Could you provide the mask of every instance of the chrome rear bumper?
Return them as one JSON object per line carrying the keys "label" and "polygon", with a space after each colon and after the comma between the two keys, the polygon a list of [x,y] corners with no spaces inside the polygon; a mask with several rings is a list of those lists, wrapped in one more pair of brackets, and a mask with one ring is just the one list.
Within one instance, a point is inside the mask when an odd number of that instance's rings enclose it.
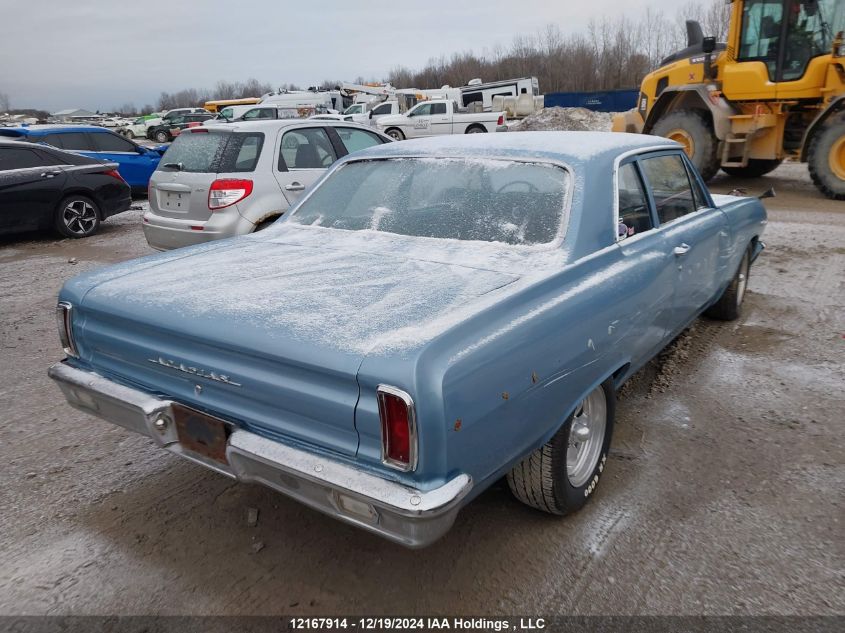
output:
{"label": "chrome rear bumper", "polygon": [[227,465],[189,451],[181,445],[176,433],[171,407],[174,403],[116,383],[92,372],[81,370],[61,362],[50,367],[48,374],[61,388],[67,400],[73,407],[152,438],[160,446],[185,458],[240,481],[265,485],[329,515],[380,535],[408,547],[423,547],[437,540],[451,528],[463,499],[472,487],[471,477],[462,473],[435,490],[422,491],[388,480],[345,463],[268,439],[242,429],[235,429],[229,437],[226,451]]}

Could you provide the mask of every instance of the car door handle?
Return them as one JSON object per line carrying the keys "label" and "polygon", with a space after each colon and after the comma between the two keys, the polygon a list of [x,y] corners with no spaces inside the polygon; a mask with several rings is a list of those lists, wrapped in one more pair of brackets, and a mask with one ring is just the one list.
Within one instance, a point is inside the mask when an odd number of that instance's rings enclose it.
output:
{"label": "car door handle", "polygon": [[295,192],[296,191],[303,191],[305,188],[305,186],[297,182],[294,182],[290,184],[285,186],[284,189],[287,191]]}
{"label": "car door handle", "polygon": [[687,254],[691,250],[691,246],[683,242],[681,245],[674,248],[674,252],[675,256],[682,256]]}
{"label": "car door handle", "polygon": [[44,172],[39,175],[43,178],[53,178],[61,173],[59,172]]}

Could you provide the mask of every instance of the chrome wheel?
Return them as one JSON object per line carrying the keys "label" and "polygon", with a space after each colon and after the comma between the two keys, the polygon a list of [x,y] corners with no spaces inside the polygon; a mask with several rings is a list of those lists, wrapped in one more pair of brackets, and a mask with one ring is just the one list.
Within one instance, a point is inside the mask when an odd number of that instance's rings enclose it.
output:
{"label": "chrome wheel", "polygon": [[572,420],[569,435],[569,440],[566,459],[567,475],[571,485],[575,488],[579,488],[585,485],[595,470],[601,455],[604,442],[607,423],[607,403],[603,388],[599,386],[580,404]]}
{"label": "chrome wheel", "polygon": [[92,204],[82,199],[76,199],[66,204],[62,211],[62,220],[64,225],[70,233],[80,236],[86,236],[95,229],[98,223],[97,211]]}

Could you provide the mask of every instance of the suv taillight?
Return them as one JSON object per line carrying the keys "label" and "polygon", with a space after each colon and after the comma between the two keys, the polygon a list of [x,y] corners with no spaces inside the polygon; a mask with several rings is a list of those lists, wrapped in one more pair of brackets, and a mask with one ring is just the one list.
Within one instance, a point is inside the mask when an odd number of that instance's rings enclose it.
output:
{"label": "suv taillight", "polygon": [[500,126],[504,125],[504,115],[500,115],[497,121],[497,125]]}
{"label": "suv taillight", "polygon": [[253,181],[246,179],[218,179],[213,182],[209,191],[208,204],[208,208],[213,211],[227,207],[237,203],[249,196],[253,190]]}
{"label": "suv taillight", "polygon": [[411,471],[415,469],[417,464],[417,446],[418,442],[414,404],[409,394],[396,388],[379,384],[377,392],[382,439],[382,460],[385,464],[403,471]]}

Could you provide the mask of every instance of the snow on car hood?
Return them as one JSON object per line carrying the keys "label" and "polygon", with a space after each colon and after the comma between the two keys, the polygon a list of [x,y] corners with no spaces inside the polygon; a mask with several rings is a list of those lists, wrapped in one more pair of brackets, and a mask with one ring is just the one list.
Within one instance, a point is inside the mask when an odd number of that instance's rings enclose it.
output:
{"label": "snow on car hood", "polygon": [[[320,230],[281,223],[261,233],[219,244],[217,248],[198,248],[195,253],[152,265],[155,258],[120,267],[121,276],[109,279],[105,274],[99,276],[99,284],[87,293],[83,304],[103,311],[119,307],[149,319],[197,325],[212,319],[231,323],[233,332],[242,327],[258,328],[270,337],[283,338],[356,354],[396,351],[416,347],[510,292],[525,275],[515,271],[517,262],[527,256],[491,245],[438,240],[440,248],[432,248],[430,240],[360,231]],[[545,262],[551,258],[548,251],[538,257]],[[552,258],[560,262],[560,249]]]}

